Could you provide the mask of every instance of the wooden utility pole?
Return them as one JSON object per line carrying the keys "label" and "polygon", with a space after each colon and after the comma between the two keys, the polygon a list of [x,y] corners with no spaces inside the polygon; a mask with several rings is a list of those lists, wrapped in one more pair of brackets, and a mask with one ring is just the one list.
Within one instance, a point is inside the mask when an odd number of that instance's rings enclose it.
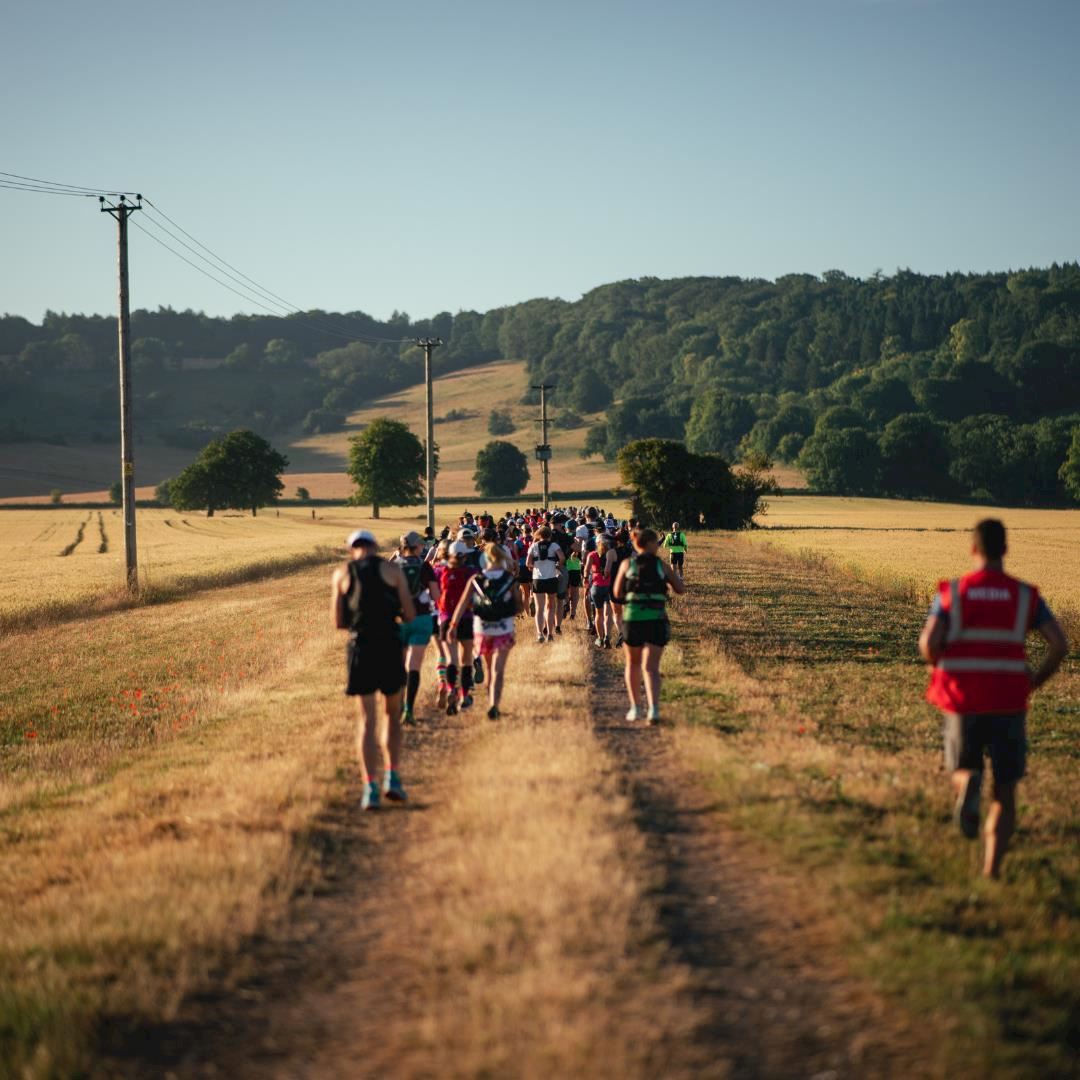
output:
{"label": "wooden utility pole", "polygon": [[434,496],[435,476],[434,451],[434,426],[432,360],[432,349],[443,345],[442,338],[416,338],[416,345],[424,350],[425,359],[426,409],[426,476],[427,526],[434,531],[435,523]]}
{"label": "wooden utility pole", "polygon": [[536,448],[536,458],[541,462],[543,481],[543,506],[546,511],[550,505],[549,465],[552,454],[551,448],[548,442],[548,424],[546,392],[554,388],[554,384],[539,384],[531,387],[540,391],[541,418],[536,422],[541,425],[542,433],[542,441]]}
{"label": "wooden utility pole", "polygon": [[118,224],[118,255],[119,301],[118,328],[121,440],[121,476],[127,587],[132,594],[138,592],[138,581],[132,413],[130,349],[130,322],[128,256],[128,217],[134,212],[141,209],[141,195],[137,195],[138,204],[130,204],[122,194],[116,205],[106,205],[104,197],[99,197],[101,211],[114,217]]}

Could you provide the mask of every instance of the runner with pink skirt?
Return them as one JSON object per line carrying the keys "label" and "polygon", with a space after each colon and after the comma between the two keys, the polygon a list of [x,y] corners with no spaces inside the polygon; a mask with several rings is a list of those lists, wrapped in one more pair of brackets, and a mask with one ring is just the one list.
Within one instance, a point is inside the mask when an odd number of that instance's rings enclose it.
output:
{"label": "runner with pink skirt", "polygon": [[472,633],[479,647],[478,651],[486,666],[489,702],[488,719],[497,721],[509,653],[515,643],[515,619],[521,610],[520,591],[516,588],[517,578],[516,567],[507,552],[498,543],[485,546],[486,568],[472,579],[458,602],[451,620],[450,633],[455,636],[463,620],[472,617]]}

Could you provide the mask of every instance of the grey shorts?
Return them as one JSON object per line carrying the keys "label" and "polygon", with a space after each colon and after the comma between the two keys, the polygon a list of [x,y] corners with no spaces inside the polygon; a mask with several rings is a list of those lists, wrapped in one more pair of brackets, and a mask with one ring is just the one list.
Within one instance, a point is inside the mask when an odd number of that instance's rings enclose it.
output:
{"label": "grey shorts", "polygon": [[1014,784],[1025,775],[1027,750],[1026,727],[1026,713],[957,715],[947,713],[944,717],[944,742],[945,766],[948,771],[962,770],[983,771],[985,755],[989,755],[995,782],[1002,784]]}

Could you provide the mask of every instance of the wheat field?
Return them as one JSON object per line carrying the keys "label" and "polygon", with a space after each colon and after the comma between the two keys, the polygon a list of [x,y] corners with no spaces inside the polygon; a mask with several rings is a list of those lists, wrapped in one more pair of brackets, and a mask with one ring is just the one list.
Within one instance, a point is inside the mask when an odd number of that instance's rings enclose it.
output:
{"label": "wheat field", "polygon": [[970,567],[968,532],[983,516],[1003,519],[1009,533],[1008,571],[1038,585],[1052,607],[1075,614],[1080,611],[1080,510],[1021,509],[880,499],[792,495],[772,499],[761,529],[750,533],[752,540],[812,559],[825,558],[872,583],[899,590],[920,600],[929,600],[938,581],[966,572]]}

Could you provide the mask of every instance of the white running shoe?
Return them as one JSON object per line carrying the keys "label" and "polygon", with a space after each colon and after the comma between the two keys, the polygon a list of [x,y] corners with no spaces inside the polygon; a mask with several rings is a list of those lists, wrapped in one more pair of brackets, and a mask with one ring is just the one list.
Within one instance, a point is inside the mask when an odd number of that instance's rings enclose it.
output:
{"label": "white running shoe", "polygon": [[640,718],[640,708],[636,705],[632,705],[627,712],[625,718],[628,722],[637,722]]}
{"label": "white running shoe", "polygon": [[648,722],[656,724],[660,722],[660,712],[659,707],[654,705],[649,707],[647,717]]}

